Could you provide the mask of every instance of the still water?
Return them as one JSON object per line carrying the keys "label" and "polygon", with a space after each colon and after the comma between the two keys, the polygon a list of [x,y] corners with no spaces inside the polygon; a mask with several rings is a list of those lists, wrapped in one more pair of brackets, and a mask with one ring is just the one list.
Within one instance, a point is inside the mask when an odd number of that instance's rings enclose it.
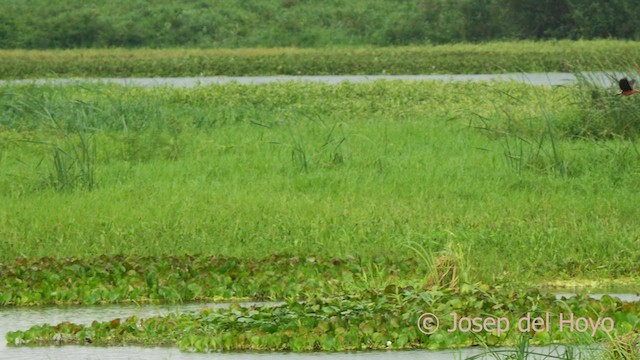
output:
{"label": "still water", "polygon": [[234,83],[252,85],[294,81],[333,84],[339,84],[344,82],[357,83],[384,80],[466,82],[489,81],[497,80],[516,81],[534,85],[560,86],[575,83],[579,77],[584,77],[591,83],[606,87],[617,86],[617,79],[626,75],[620,73],[608,72],[585,72],[578,75],[571,73],[510,73],[498,74],[414,75],[320,75],[298,76],[231,76],[197,77],[147,78],[100,78],[68,79],[0,80],[0,85],[10,83],[57,84],[61,85],[85,82],[100,83],[112,83],[116,84],[148,87],[159,86],[171,86],[190,87],[202,85]]}

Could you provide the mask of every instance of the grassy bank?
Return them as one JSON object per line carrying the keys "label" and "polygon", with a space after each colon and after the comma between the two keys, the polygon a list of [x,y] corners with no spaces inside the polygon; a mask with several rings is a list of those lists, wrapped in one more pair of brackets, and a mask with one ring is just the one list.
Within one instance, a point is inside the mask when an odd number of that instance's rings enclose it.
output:
{"label": "grassy bank", "polygon": [[[436,254],[446,251],[463,254],[472,278],[491,282],[498,279],[523,280],[581,277],[605,278],[638,275],[637,176],[640,159],[633,137],[573,138],[573,130],[600,113],[579,102],[583,93],[571,88],[544,88],[511,83],[458,84],[456,93],[445,83],[377,82],[365,84],[322,85],[293,83],[258,86],[225,85],[185,89],[163,88],[148,89],[93,85],[61,87],[9,86],[1,87],[0,178],[0,255],[3,262],[43,256],[88,258],[100,255],[144,255],[153,256],[193,254],[263,258],[275,253],[304,257],[311,255],[331,258],[341,253],[369,260],[380,256],[399,261],[418,257],[407,245],[417,244]],[[638,99],[610,97],[609,109],[636,106]]]}
{"label": "grassy bank", "polygon": [[500,42],[474,45],[466,44],[413,47],[383,47],[300,49],[293,48],[223,49],[143,49],[43,50],[0,50],[0,78],[6,79],[17,78],[67,77],[194,76],[233,75],[239,76],[256,75],[371,74],[492,73],[515,72],[554,72],[611,69],[628,69],[640,56],[640,45],[636,42],[606,40],[597,41]]}

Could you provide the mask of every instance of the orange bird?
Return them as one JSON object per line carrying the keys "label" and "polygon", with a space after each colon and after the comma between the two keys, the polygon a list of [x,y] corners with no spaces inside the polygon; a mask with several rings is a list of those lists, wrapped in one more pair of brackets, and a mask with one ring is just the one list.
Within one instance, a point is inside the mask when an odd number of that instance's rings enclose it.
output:
{"label": "orange bird", "polygon": [[634,80],[628,80],[627,78],[623,78],[619,80],[619,86],[622,92],[618,95],[625,96],[634,95],[632,94],[640,93],[640,90],[638,90],[634,88],[635,82]]}

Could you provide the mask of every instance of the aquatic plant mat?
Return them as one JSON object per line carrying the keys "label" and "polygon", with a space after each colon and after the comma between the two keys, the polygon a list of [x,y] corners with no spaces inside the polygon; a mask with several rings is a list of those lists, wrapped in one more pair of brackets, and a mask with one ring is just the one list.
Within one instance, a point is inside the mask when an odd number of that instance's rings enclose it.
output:
{"label": "aquatic plant mat", "polygon": [[560,299],[536,290],[510,285],[489,285],[466,282],[460,259],[449,254],[441,256],[433,269],[418,257],[412,261],[389,261],[382,258],[372,261],[350,258],[285,257],[273,256],[260,260],[214,257],[105,257],[86,259],[21,259],[0,267],[3,278],[1,293],[5,305],[17,304],[26,305],[53,303],[175,302],[218,299],[283,300],[285,304],[214,309],[204,306],[200,311],[145,318],[129,317],[83,325],[71,321],[50,325],[38,325],[26,330],[7,333],[6,340],[12,346],[65,344],[98,345],[163,345],[178,346],[184,351],[250,350],[273,351],[333,351],[379,349],[439,349],[477,345],[488,346],[514,346],[524,341],[533,345],[545,345],[554,343],[591,344],[640,331],[639,303],[625,303],[607,296],[597,300],[582,296]]}
{"label": "aquatic plant mat", "polygon": [[[344,296],[312,296],[304,301],[287,301],[284,305],[263,307],[257,306],[243,307],[235,306],[225,309],[203,309],[196,312],[141,319],[136,317],[122,318],[82,325],[66,322],[54,325],[35,326],[25,331],[9,332],[6,340],[13,345],[83,344],[104,345],[165,345],[178,346],[183,350],[200,352],[221,350],[314,351],[341,351],[345,350],[426,348],[435,349],[476,345],[492,346],[517,344],[525,339],[530,344],[572,343],[591,344],[598,341],[611,339],[639,330],[638,303],[623,303],[614,298],[606,297],[599,301],[583,297],[556,300],[553,295],[543,295],[537,291],[516,290],[509,287],[464,284],[458,289],[435,287],[425,289],[391,286],[378,290],[369,290]],[[425,315],[439,319],[437,324],[425,321]]]}
{"label": "aquatic plant mat", "polygon": [[[416,260],[396,261],[381,256],[376,259],[299,257],[289,257],[275,255],[259,260],[209,256],[103,256],[85,259],[71,258],[64,259],[44,258],[31,260],[22,258],[15,261],[0,264],[0,306],[28,306],[52,304],[99,304],[128,302],[143,303],[178,303],[188,301],[226,301],[249,300],[261,301],[294,299],[303,300],[326,294],[354,294],[371,289],[384,288],[392,284],[398,284],[402,286],[416,285],[429,276],[430,269]],[[445,280],[431,276],[436,284]]]}

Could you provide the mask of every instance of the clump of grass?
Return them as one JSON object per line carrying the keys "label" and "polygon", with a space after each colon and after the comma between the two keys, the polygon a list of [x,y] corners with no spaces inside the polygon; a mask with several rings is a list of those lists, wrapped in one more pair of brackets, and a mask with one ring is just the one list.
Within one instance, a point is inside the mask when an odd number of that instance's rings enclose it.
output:
{"label": "clump of grass", "polygon": [[555,345],[550,345],[548,350],[539,351],[530,348],[530,338],[528,333],[521,333],[513,348],[507,349],[494,349],[488,346],[483,345],[486,351],[483,353],[467,358],[467,360],[477,360],[491,358],[498,359],[521,360],[535,359],[558,360],[566,360],[581,359],[574,348],[570,346],[563,347]]}
{"label": "clump of grass", "polygon": [[184,139],[194,132],[188,127],[189,120],[196,115],[183,113],[164,115],[153,101],[135,101],[114,93],[113,88],[82,84],[77,87],[78,92],[70,92],[59,89],[48,89],[36,86],[5,87],[0,90],[0,110],[4,116],[0,122],[8,131],[0,135],[0,141],[15,147],[22,147],[24,151],[18,155],[17,160],[26,169],[16,176],[30,179],[30,188],[39,190],[51,188],[60,191],[79,189],[94,190],[97,183],[97,167],[101,164],[109,164],[125,161],[130,164],[142,164],[158,159],[175,161],[181,157],[188,142]]}
{"label": "clump of grass", "polygon": [[23,138],[11,139],[12,142],[23,145],[34,145],[45,149],[43,156],[35,166],[37,172],[43,163],[46,169],[39,182],[44,186],[53,188],[59,191],[64,191],[81,188],[93,191],[96,181],[96,140],[93,129],[88,125],[89,111],[82,105],[68,103],[61,106],[53,97],[46,93],[36,92],[30,93],[17,93],[13,94],[5,93],[3,107],[11,113],[11,117],[23,120],[24,124],[17,125],[28,129],[32,127],[39,128],[44,136],[43,140],[33,139],[34,134],[28,131],[14,132],[18,135],[24,134]]}
{"label": "clump of grass", "polygon": [[404,245],[412,250],[422,261],[425,265],[426,271],[427,272],[423,283],[423,288],[429,288],[438,287],[459,290],[462,284],[468,284],[470,281],[468,264],[466,260],[466,255],[463,250],[461,244],[449,240],[441,252],[433,252],[417,242],[409,242]]}
{"label": "clump of grass", "polygon": [[[63,191],[78,188],[89,190],[93,190],[95,183],[95,167],[96,149],[95,138],[81,133],[76,133],[76,140],[67,134],[64,135],[64,142],[60,145],[49,145],[52,149],[52,168],[47,179],[47,183],[52,187],[57,190]],[[65,146],[68,150],[65,151]]]}
{"label": "clump of grass", "polygon": [[[624,73],[613,73],[605,75],[588,75],[577,73],[578,82],[576,103],[578,111],[576,116],[570,119],[561,125],[569,136],[580,138],[609,139],[619,137],[627,139],[636,139],[640,134],[640,96],[618,96],[619,91],[617,83],[620,78],[625,77],[638,80],[638,73],[628,71]],[[602,86],[605,82],[610,82],[612,86]]]}
{"label": "clump of grass", "polygon": [[543,173],[553,173],[565,176],[568,172],[567,164],[560,150],[557,146],[557,141],[555,133],[548,119],[546,119],[547,131],[543,132],[537,139],[528,139],[521,135],[513,133],[505,133],[503,142],[505,158],[509,166],[517,172],[521,173],[525,170],[534,170]]}
{"label": "clump of grass", "polygon": [[329,168],[341,165],[345,162],[347,137],[343,129],[344,123],[335,120],[333,124],[329,124],[318,114],[303,116],[308,122],[302,122],[282,120],[277,124],[264,124],[253,121],[253,124],[272,130],[283,135],[277,135],[271,144],[280,146],[290,153],[291,162],[296,169],[307,172],[314,168]]}
{"label": "clump of grass", "polygon": [[473,117],[469,124],[469,128],[480,130],[491,138],[500,141],[507,166],[514,170],[520,175],[527,171],[533,171],[543,174],[554,174],[565,176],[571,172],[560,141],[563,135],[558,129],[558,121],[566,107],[559,111],[556,107],[558,101],[564,102],[567,96],[557,89],[553,90],[558,98],[551,100],[539,89],[534,89],[529,93],[524,94],[516,91],[498,91],[496,95],[504,99],[502,103],[495,105],[494,114],[484,115],[473,111]]}
{"label": "clump of grass", "polygon": [[605,356],[612,360],[633,360],[640,359],[640,334],[632,332],[630,332],[614,338],[608,342],[605,347]]}

